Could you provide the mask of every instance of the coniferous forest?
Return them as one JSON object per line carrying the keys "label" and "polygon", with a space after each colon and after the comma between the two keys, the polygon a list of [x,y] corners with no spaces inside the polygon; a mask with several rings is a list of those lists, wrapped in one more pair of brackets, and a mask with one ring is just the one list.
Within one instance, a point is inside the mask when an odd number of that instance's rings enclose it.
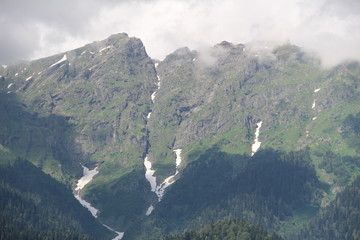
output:
{"label": "coniferous forest", "polygon": [[87,209],[83,208],[73,196],[70,190],[58,182],[47,175],[27,161],[19,160],[10,165],[0,165],[0,240],[27,239],[54,239],[58,240],[67,239],[76,240],[107,239],[111,237],[112,233],[95,220]]}

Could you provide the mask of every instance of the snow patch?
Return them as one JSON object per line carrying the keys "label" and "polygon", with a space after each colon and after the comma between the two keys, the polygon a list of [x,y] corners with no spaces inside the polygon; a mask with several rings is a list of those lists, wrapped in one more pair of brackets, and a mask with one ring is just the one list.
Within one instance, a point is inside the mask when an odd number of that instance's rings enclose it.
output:
{"label": "snow patch", "polygon": [[30,81],[28,80],[32,79],[33,75],[29,76],[31,77],[26,78],[26,81]]}
{"label": "snow patch", "polygon": [[147,210],[146,215],[147,216],[149,216],[152,212],[154,210],[154,206],[152,205],[151,204]]}
{"label": "snow patch", "polygon": [[316,100],[315,98],[312,104],[312,109],[315,109],[316,105],[317,98]]}
{"label": "snow patch", "polygon": [[262,125],[262,121],[261,121],[257,123],[257,127],[255,132],[255,136],[254,143],[252,145],[252,151],[251,156],[252,156],[257,152],[261,145],[261,142],[258,141],[258,138],[260,133],[260,129]]}
{"label": "snow patch", "polygon": [[80,190],[84,188],[86,184],[87,184],[92,180],[95,175],[99,173],[99,172],[96,167],[92,170],[89,170],[87,167],[83,166],[83,177],[79,179],[77,183],[77,188],[76,186],[74,194],[77,200],[85,207],[89,210],[94,217],[97,217],[97,215],[99,211],[95,208],[88,202],[81,198],[80,194]]}
{"label": "snow patch", "polygon": [[320,91],[321,89],[322,88],[318,88],[314,90],[314,93],[316,93]]}
{"label": "snow patch", "polygon": [[312,119],[313,121],[317,119],[317,117],[313,117]]}
{"label": "snow patch", "polygon": [[157,68],[159,64],[160,63],[156,63],[154,64],[156,69],[157,69]]}
{"label": "snow patch", "polygon": [[2,65],[2,66],[5,70],[8,66],[6,65]]}
{"label": "snow patch", "polygon": [[148,156],[147,155],[144,159],[144,165],[146,169],[145,176],[148,181],[149,182],[151,187],[151,191],[154,192],[156,191],[156,177],[154,176],[155,170],[152,169],[152,163],[148,160]]}
{"label": "snow patch", "polygon": [[111,46],[106,46],[108,47],[105,47],[99,50],[99,53],[103,52],[103,51],[111,48]]}
{"label": "snow patch", "polygon": [[180,165],[182,160],[181,155],[182,149],[175,149],[177,150],[172,150],[175,152],[176,156],[176,167],[177,169]]}
{"label": "snow patch", "polygon": [[172,150],[175,152],[176,156],[176,170],[175,174],[170,176],[164,180],[164,182],[159,185],[156,189],[156,193],[158,196],[158,201],[160,202],[162,199],[164,195],[166,188],[167,188],[176,181],[175,178],[178,173],[179,173],[178,168],[180,165],[182,160],[181,155],[181,153],[182,149],[175,149],[177,150]]}
{"label": "snow patch", "polygon": [[147,119],[150,119],[151,115],[152,112],[150,111],[147,116]]}
{"label": "snow patch", "polygon": [[110,230],[116,233],[118,235],[116,237],[111,240],[121,240],[123,238],[124,234],[124,232],[120,232],[116,231],[110,227],[104,224],[102,225],[104,226]]}
{"label": "snow patch", "polygon": [[154,102],[156,94],[156,90],[155,92],[151,94],[151,99],[154,104]]}
{"label": "snow patch", "polygon": [[86,53],[86,49],[85,51],[84,51],[79,55],[81,56]]}
{"label": "snow patch", "polygon": [[65,53],[64,56],[61,58],[63,59],[61,59],[55,63],[50,66],[49,68],[52,68],[54,66],[67,60],[67,56]]}
{"label": "snow patch", "polygon": [[11,83],[7,86],[7,90],[8,89],[15,84]]}
{"label": "snow patch", "polygon": [[75,197],[81,204],[82,205],[88,209],[95,218],[97,218],[97,215],[99,211],[97,210],[99,209],[97,209],[92,206],[91,205],[91,204],[83,199],[78,195],[75,195]]}
{"label": "snow patch", "polygon": [[11,92],[12,91],[7,91],[7,94],[10,94]]}
{"label": "snow patch", "polygon": [[310,136],[309,135],[309,131],[307,129],[306,131],[306,137]]}
{"label": "snow patch", "polygon": [[[99,210],[92,206],[91,205],[90,203],[80,197],[80,190],[84,188],[93,178],[93,177],[99,173],[98,169],[94,168],[93,170],[89,170],[87,167],[83,166],[83,177],[79,179],[77,183],[77,187],[75,188],[74,195],[77,200],[85,207],[86,207],[95,218],[97,218],[99,211]],[[102,225],[104,226],[118,235],[112,240],[121,240],[124,234],[123,232],[118,232],[108,226],[104,224]]]}
{"label": "snow patch", "polygon": [[19,73],[17,73],[16,72],[15,77],[18,76]]}
{"label": "snow patch", "polygon": [[97,168],[92,169],[94,170],[88,170],[90,169],[84,166],[83,167],[83,177],[78,180],[77,186],[75,190],[78,191],[79,191],[85,187],[85,185],[86,185],[92,180],[94,176],[98,174],[99,172]]}

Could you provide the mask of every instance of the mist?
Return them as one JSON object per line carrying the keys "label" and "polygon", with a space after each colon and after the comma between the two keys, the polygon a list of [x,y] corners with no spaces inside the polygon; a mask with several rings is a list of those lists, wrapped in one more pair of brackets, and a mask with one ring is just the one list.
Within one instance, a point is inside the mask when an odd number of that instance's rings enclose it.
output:
{"label": "mist", "polygon": [[246,44],[255,41],[268,41],[281,43],[290,42],[320,57],[324,66],[329,67],[348,60],[360,60],[360,2],[353,0],[320,0],[316,1],[302,0],[283,0],[273,1],[259,0],[255,1],[233,0],[141,0],[131,1],[127,0],[119,1],[80,0],[75,2],[68,0],[57,1],[35,0],[31,4],[18,0],[3,0],[0,4],[0,27],[2,31],[0,39],[0,63],[4,64],[19,59],[35,59],[79,47],[87,43],[104,39],[114,33],[125,32],[142,40],[148,53],[152,58],[161,59],[178,48],[186,46],[193,50],[207,48],[225,40],[235,44],[242,43]]}

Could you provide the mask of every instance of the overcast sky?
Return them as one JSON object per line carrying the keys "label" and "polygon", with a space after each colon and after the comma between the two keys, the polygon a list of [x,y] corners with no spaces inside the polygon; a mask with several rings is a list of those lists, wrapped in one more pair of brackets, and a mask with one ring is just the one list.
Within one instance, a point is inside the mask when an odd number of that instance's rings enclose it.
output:
{"label": "overcast sky", "polygon": [[343,60],[354,59],[360,60],[360,0],[211,0],[0,0],[0,63],[5,64],[17,59],[32,59],[46,56],[79,47],[87,43],[104,39],[114,33],[125,32],[132,36],[138,37],[143,41],[149,55],[154,58],[161,59],[179,47],[187,46],[193,49],[197,49],[213,45],[225,40],[235,43],[247,43],[255,40],[289,42],[314,52],[319,55],[327,66],[336,64]]}

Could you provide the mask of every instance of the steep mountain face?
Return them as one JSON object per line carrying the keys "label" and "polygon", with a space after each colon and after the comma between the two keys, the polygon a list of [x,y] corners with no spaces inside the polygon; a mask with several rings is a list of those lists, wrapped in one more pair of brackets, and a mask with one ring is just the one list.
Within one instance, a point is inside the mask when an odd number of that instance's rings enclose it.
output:
{"label": "steep mountain face", "polygon": [[[99,164],[100,173],[86,192],[86,196],[100,208],[102,214],[111,213],[119,214],[120,209],[126,209],[132,213],[147,207],[145,196],[149,192],[143,169],[143,157],[147,148],[146,116],[150,108],[151,101],[150,95],[157,88],[155,67],[152,61],[147,55],[141,41],[123,34],[117,34],[103,41],[90,44],[78,49],[54,56],[2,69],[1,85],[2,89],[2,128],[1,135],[2,153],[27,159],[61,181],[71,184],[82,175],[81,163],[93,168]],[[129,198],[135,199],[132,207],[128,202]],[[114,205],[119,205],[119,211],[114,210]],[[122,184],[121,176],[127,180]]]}
{"label": "steep mountain face", "polygon": [[82,174],[81,164],[91,168],[97,167],[99,172],[81,192],[82,196],[100,211],[99,219],[117,230],[125,231],[125,239],[156,239],[172,232],[181,232],[187,228],[198,228],[222,218],[240,217],[284,234],[298,230],[321,208],[333,200],[336,193],[353,180],[360,170],[359,152],[360,106],[359,101],[360,65],[356,63],[345,63],[332,69],[322,69],[319,60],[309,56],[296,46],[286,45],[273,49],[266,46],[235,44],[223,42],[206,51],[199,52],[184,48],[179,49],[160,62],[150,59],[141,41],[118,33],[105,40],[54,56],[0,69],[0,155],[2,162],[11,162],[20,157],[28,160],[57,179],[73,187]]}

